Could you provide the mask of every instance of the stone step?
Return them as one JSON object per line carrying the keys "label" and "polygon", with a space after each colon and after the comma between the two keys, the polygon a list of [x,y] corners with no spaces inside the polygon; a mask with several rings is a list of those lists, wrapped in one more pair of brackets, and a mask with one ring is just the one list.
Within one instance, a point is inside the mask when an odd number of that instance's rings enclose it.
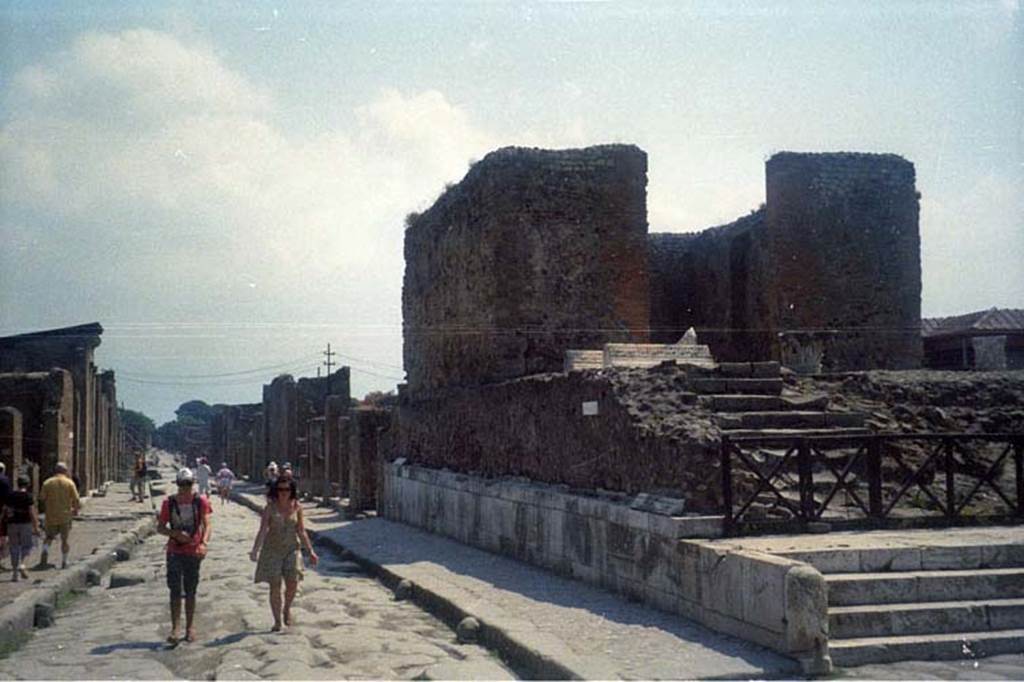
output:
{"label": "stone step", "polygon": [[1024,544],[1006,542],[983,545],[976,544],[847,548],[827,548],[816,550],[796,550],[776,552],[782,557],[811,564],[822,574],[841,573],[937,570],[957,570],[1024,567]]}
{"label": "stone step", "polygon": [[1024,598],[1003,599],[850,606],[829,608],[829,630],[831,638],[852,638],[944,633],[949,632],[973,632],[1024,628]]}
{"label": "stone step", "polygon": [[[852,438],[861,436],[870,435],[871,431],[864,428],[828,428],[824,429],[722,429],[722,434],[735,438],[756,438],[768,441],[774,441],[787,445],[792,444],[793,440],[801,437],[810,438],[847,436]],[[833,445],[840,445],[841,440]]]}
{"label": "stone step", "polygon": [[741,378],[776,378],[780,376],[780,363],[773,361],[760,362],[718,363],[716,373],[724,377]]}
{"label": "stone step", "polygon": [[804,411],[790,410],[788,411],[754,411],[725,413],[719,414],[721,426],[729,428],[765,429],[784,429],[789,428],[814,429],[838,427],[843,428],[854,428],[863,427],[866,415],[859,413],[834,413],[818,411]]}
{"label": "stone step", "polygon": [[1024,567],[1008,568],[955,570],[939,571],[912,571],[873,573],[843,573],[825,574],[830,606],[843,606],[950,601],[982,600],[1004,598],[1024,598]]}
{"label": "stone step", "polygon": [[840,639],[834,639],[829,641],[829,652],[835,665],[842,666],[855,666],[871,663],[884,663],[908,660],[944,660],[971,659],[995,655],[1024,652],[1024,629],[983,632],[962,632],[938,634]]}
{"label": "stone step", "polygon": [[723,394],[725,395],[712,395],[707,397],[712,410],[719,412],[739,412],[773,410],[782,409],[785,404],[782,397],[771,395]]}
{"label": "stone step", "polygon": [[697,393],[708,394],[749,394],[777,396],[781,394],[783,383],[781,378],[742,378],[720,377],[702,377],[688,379],[692,391]]}

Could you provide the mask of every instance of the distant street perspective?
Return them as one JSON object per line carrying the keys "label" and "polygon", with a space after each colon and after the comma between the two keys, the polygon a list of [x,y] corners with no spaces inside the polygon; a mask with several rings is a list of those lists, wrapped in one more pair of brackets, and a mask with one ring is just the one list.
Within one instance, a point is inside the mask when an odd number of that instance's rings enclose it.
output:
{"label": "distant street perspective", "polygon": [[0,563],[0,679],[337,680],[1024,679],[1024,68],[1022,0],[802,2],[258,2],[0,2]]}

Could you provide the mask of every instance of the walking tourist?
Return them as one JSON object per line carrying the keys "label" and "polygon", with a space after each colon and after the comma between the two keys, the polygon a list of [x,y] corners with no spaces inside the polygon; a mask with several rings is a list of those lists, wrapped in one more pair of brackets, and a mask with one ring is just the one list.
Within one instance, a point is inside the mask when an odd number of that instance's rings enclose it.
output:
{"label": "walking tourist", "polygon": [[278,478],[279,472],[278,466],[275,461],[271,461],[266,468],[264,472],[264,478],[266,491],[265,492],[267,498],[269,499],[272,491],[272,487]]}
{"label": "walking tourist", "polygon": [[180,637],[180,622],[182,599],[185,605],[185,642],[194,642],[196,637],[194,618],[197,591],[201,563],[206,554],[211,532],[210,516],[212,509],[206,497],[196,494],[193,489],[194,478],[191,470],[182,467],[177,473],[178,492],[163,501],[157,520],[157,533],[169,537],[166,549],[167,583],[170,593],[171,632],[167,641],[173,644],[178,642]]}
{"label": "walking tourist", "polygon": [[59,535],[61,540],[62,559],[61,564],[62,569],[67,567],[70,549],[69,540],[73,519],[80,512],[80,500],[77,486],[68,474],[66,463],[58,462],[55,468],[55,474],[43,482],[40,494],[40,500],[45,516],[45,537],[39,563],[40,568],[48,567],[49,547],[53,540]]}
{"label": "walking tourist", "polygon": [[3,522],[4,516],[3,512],[6,499],[11,491],[10,482],[6,475],[5,471],[6,467],[4,463],[0,461],[0,570],[3,570],[2,560],[6,551],[7,543],[7,539],[6,530]]}
{"label": "walking tourist", "polygon": [[232,471],[228,468],[226,463],[222,463],[221,467],[217,473],[217,481],[218,489],[221,499],[223,505],[229,501],[232,486],[236,477]]}
{"label": "walking tourist", "polygon": [[199,494],[208,497],[210,491],[209,484],[212,471],[205,458],[200,458],[198,461],[195,475],[199,490]]}
{"label": "walking tourist", "polygon": [[144,456],[140,454],[135,461],[131,483],[132,500],[140,503],[145,501],[145,482],[147,475],[147,465]]}
{"label": "walking tourist", "polygon": [[25,476],[19,476],[16,490],[8,495],[4,509],[4,523],[9,540],[10,552],[12,563],[12,581],[17,582],[20,578],[29,579],[23,563],[33,548],[33,538],[41,533],[32,495],[27,491],[31,481]]}
{"label": "walking tourist", "polygon": [[[292,626],[291,607],[297,591],[298,583],[303,574],[300,544],[309,552],[310,562],[315,567],[318,562],[318,557],[311,544],[304,525],[302,508],[296,498],[296,486],[294,481],[281,478],[274,482],[271,489],[270,498],[263,512],[259,529],[249,558],[257,563],[254,583],[267,582],[270,588],[270,605],[274,623],[271,631],[278,632],[283,626]],[[284,584],[284,598],[282,606],[282,580]]]}

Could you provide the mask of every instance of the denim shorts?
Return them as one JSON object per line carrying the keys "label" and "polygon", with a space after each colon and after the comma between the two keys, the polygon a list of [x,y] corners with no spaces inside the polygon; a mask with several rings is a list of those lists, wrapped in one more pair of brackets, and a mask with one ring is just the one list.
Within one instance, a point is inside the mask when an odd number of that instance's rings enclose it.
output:
{"label": "denim shorts", "polygon": [[195,598],[199,579],[200,566],[202,558],[195,556],[167,553],[167,584],[170,591],[171,599]]}

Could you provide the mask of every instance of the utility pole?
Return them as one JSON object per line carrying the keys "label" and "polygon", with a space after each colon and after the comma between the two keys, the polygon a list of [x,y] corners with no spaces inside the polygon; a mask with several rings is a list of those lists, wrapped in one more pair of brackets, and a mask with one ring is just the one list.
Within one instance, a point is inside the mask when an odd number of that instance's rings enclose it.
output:
{"label": "utility pole", "polygon": [[336,353],[332,352],[330,343],[327,343],[327,349],[322,353],[326,356],[326,360],[323,364],[326,366],[327,380],[327,385],[325,395],[330,395],[331,391],[330,381],[331,383],[331,369],[333,365],[332,358]]}

